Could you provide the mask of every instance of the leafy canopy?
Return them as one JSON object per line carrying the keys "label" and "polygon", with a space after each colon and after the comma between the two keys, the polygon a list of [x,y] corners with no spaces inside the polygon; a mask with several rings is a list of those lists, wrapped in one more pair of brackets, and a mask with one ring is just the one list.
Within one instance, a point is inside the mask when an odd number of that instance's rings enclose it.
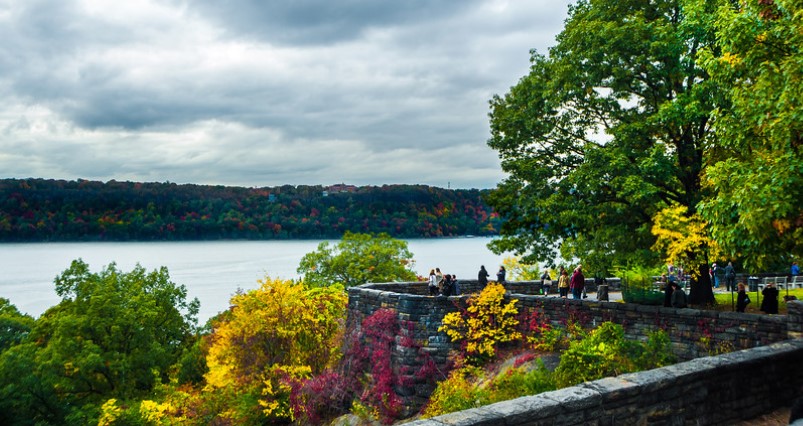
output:
{"label": "leafy canopy", "polygon": [[88,264],[76,259],[68,269],[55,279],[56,292],[63,300],[44,313],[34,324],[29,335],[18,345],[12,347],[0,356],[0,410],[13,418],[62,424],[67,423],[88,424],[95,421],[101,404],[109,398],[134,398],[150,393],[158,383],[165,381],[184,350],[185,342],[191,340],[199,304],[197,300],[187,301],[186,289],[171,282],[166,268],[148,272],[138,264],[131,272],[120,271],[113,262],[100,272],[91,272]]}
{"label": "leafy canopy", "polygon": [[[340,285],[310,288],[302,283],[266,278],[258,289],[236,295],[231,299],[232,309],[215,324],[207,359],[209,370],[206,376],[208,390],[213,393],[237,394],[227,405],[234,407],[241,406],[244,413],[263,413],[263,419],[293,419],[289,401],[291,381],[309,377],[333,366],[340,356],[339,346],[344,329],[347,301],[347,296]],[[223,417],[241,424],[244,420],[235,410],[224,410]]]}
{"label": "leafy canopy", "polygon": [[16,306],[11,303],[7,298],[0,298],[0,353],[13,346],[21,342],[28,334],[32,328],[34,323],[34,317],[20,313]]}
{"label": "leafy canopy", "polygon": [[712,165],[706,169],[705,183],[716,196],[701,202],[700,214],[710,225],[710,232],[726,252],[743,260],[745,265],[755,270],[778,268],[791,262],[790,256],[803,257],[803,209],[800,202],[803,197],[803,92],[803,25],[803,3],[799,0],[748,0],[737,3],[725,2],[716,12],[717,48],[704,51],[704,63],[713,80],[727,91],[732,106],[716,110],[716,130],[721,142],[719,150],[712,154]]}
{"label": "leafy canopy", "polygon": [[301,259],[297,272],[304,275],[304,283],[313,286],[326,286],[338,283],[346,287],[360,285],[371,282],[416,281],[416,273],[412,270],[413,256],[409,250],[405,241],[392,238],[387,233],[367,234],[346,232],[337,244],[331,246],[328,241],[320,243],[316,251],[307,254]]}
{"label": "leafy canopy", "polygon": [[532,52],[531,69],[506,95],[491,99],[491,138],[487,144],[499,152],[503,168],[509,175],[487,199],[504,220],[501,237],[490,245],[495,252],[513,251],[529,263],[554,260],[560,247],[562,258],[582,258],[585,266],[602,271],[609,264],[652,263],[657,259],[651,249],[656,239],[651,230],[655,216],[669,205],[685,206],[689,216],[695,213],[697,203],[707,195],[700,181],[705,148],[715,142],[709,118],[718,98],[717,91],[695,59],[698,51],[714,43],[713,33],[704,25],[688,19],[684,0],[645,1],[582,0],[570,7],[570,16],[548,57]]}

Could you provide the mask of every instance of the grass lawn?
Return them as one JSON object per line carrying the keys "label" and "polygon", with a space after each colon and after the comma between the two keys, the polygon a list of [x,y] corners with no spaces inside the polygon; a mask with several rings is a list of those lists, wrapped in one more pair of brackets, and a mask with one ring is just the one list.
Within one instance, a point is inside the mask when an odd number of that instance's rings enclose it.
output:
{"label": "grass lawn", "polygon": [[[717,304],[716,309],[720,311],[734,311],[737,294],[734,292],[732,297],[730,292],[714,292]],[[747,293],[752,302],[745,308],[745,313],[764,314],[760,310],[760,301],[764,299],[759,290],[758,295],[755,291]],[[782,298],[787,295],[787,289],[779,289],[779,314],[786,314],[787,310],[786,302]],[[789,289],[788,294],[796,296],[798,300],[803,300],[803,289]]]}

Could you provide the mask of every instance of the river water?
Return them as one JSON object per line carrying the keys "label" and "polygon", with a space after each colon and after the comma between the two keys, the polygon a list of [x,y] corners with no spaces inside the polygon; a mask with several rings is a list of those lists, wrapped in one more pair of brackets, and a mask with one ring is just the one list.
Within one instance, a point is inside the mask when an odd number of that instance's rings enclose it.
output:
{"label": "river water", "polygon": [[[37,317],[60,300],[54,290],[54,279],[69,267],[72,260],[81,258],[95,273],[114,261],[122,271],[130,271],[138,262],[149,271],[166,265],[174,283],[186,286],[189,298],[197,297],[200,301],[199,323],[204,324],[207,319],[228,308],[229,299],[238,289],[249,290],[258,287],[258,280],[267,276],[286,279],[299,278],[296,272],[300,259],[307,253],[316,250],[320,240],[303,240],[299,241],[224,241],[182,242],[24,243],[0,243],[0,296],[8,299],[22,312]],[[415,239],[407,241],[415,260],[415,269],[419,275],[426,276],[431,268],[440,267],[442,271],[466,279],[474,279],[480,265],[485,265],[492,276],[504,258],[487,250],[488,238],[452,238],[448,239]]]}

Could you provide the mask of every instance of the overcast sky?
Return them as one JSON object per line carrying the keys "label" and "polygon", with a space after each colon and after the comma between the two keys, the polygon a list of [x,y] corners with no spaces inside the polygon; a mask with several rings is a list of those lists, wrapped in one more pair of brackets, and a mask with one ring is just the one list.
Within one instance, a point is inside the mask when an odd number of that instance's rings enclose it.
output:
{"label": "overcast sky", "polygon": [[504,93],[528,72],[530,48],[545,54],[562,28],[570,0],[233,0],[227,1],[137,0],[0,0],[0,177],[108,180],[260,186],[345,183],[358,185],[421,184],[457,188],[493,188],[503,177],[496,152],[487,147],[489,98]]}

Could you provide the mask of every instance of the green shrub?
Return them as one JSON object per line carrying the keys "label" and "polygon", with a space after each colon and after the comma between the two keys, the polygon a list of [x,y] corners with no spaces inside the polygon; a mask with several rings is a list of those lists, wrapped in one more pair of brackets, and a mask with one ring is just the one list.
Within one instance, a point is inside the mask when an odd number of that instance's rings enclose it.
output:
{"label": "green shrub", "polygon": [[454,370],[446,380],[439,382],[428,403],[423,412],[425,418],[432,417],[452,412],[464,410],[487,404],[489,400],[488,390],[479,388],[475,383],[485,375],[480,368],[468,366]]}
{"label": "green shrub", "polygon": [[555,372],[556,376],[556,381],[560,387],[566,387],[608,376],[614,376],[622,372],[623,367],[619,356],[624,340],[624,332],[621,326],[606,321],[592,332],[583,340],[572,342],[567,350],[562,353],[560,363]]}
{"label": "green shrub", "polygon": [[658,267],[653,267],[633,266],[626,269],[620,269],[615,272],[622,278],[622,297],[625,302],[650,305],[662,305],[664,300],[664,293],[661,291],[656,291],[653,285],[654,281],[653,277],[662,274],[662,268]]}
{"label": "green shrub", "polygon": [[556,389],[555,381],[552,373],[546,369],[542,360],[537,358],[535,368],[528,368],[522,367],[512,368],[494,377],[488,386],[489,394],[489,403],[493,403],[508,400],[527,395],[535,395],[544,392]]}
{"label": "green shrub", "polygon": [[564,387],[630,372],[645,370],[670,364],[674,362],[675,358],[671,350],[671,343],[665,332],[659,330],[650,334],[646,342],[641,342],[626,340],[621,325],[605,322],[589,334],[585,339],[572,342],[569,348],[562,354],[560,363],[555,372],[555,379],[559,387]]}

